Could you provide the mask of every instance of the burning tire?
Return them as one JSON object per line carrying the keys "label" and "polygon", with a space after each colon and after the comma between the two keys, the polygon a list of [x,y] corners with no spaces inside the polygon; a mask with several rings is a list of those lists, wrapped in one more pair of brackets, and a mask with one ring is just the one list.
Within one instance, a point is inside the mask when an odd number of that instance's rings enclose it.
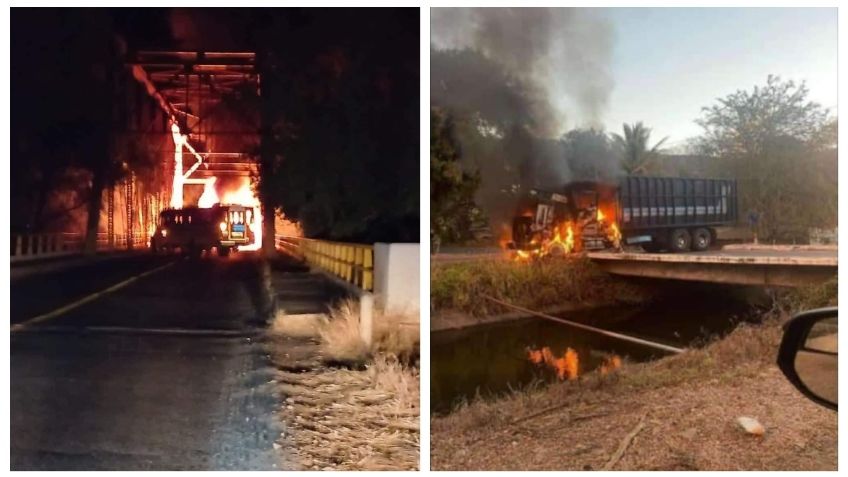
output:
{"label": "burning tire", "polygon": [[560,243],[555,243],[550,246],[548,250],[548,254],[553,257],[561,257],[565,256],[568,252],[565,245]]}
{"label": "burning tire", "polygon": [[670,235],[670,247],[671,251],[677,253],[689,251],[692,243],[692,238],[689,232],[685,229],[674,229]]}
{"label": "burning tire", "polygon": [[692,242],[691,246],[693,251],[703,251],[707,250],[710,246],[712,242],[712,235],[709,229],[705,228],[698,228],[693,231],[692,236]]}

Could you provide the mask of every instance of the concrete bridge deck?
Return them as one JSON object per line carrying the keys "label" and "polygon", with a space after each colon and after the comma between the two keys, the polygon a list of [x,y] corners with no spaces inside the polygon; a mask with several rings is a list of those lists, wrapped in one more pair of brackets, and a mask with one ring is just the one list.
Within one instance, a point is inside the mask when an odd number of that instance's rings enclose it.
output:
{"label": "concrete bridge deck", "polygon": [[597,252],[587,255],[609,273],[629,276],[748,285],[792,287],[825,281],[835,276],[838,270],[837,250],[811,250],[763,247],[755,249],[726,249],[696,253],[674,254]]}
{"label": "concrete bridge deck", "polygon": [[[825,281],[835,276],[838,269],[838,253],[835,247],[729,245],[721,249],[695,253],[594,252],[587,255],[609,273],[625,276],[747,285],[792,287]],[[445,263],[469,261],[505,259],[509,255],[496,248],[463,248],[451,247],[430,258],[433,263]]]}

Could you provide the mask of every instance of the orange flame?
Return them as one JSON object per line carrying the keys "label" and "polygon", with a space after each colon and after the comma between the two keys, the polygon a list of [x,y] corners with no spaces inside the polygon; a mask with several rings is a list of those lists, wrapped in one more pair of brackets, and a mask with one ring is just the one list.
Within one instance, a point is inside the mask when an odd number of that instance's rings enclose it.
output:
{"label": "orange flame", "polygon": [[567,348],[562,357],[556,357],[549,347],[544,347],[540,350],[528,349],[528,359],[534,364],[541,365],[542,363],[556,372],[558,379],[563,380],[574,380],[578,378],[579,374],[579,360],[578,353],[571,348]]}
{"label": "orange flame", "polygon": [[532,363],[537,365],[542,364],[544,360],[544,356],[542,350],[534,350],[530,349],[528,352],[528,358]]}
{"label": "orange flame", "polygon": [[609,234],[608,236],[609,240],[613,242],[613,246],[620,249],[622,236],[616,224],[612,223],[610,227]]}
{"label": "orange flame", "polygon": [[613,355],[606,358],[599,368],[599,373],[604,376],[617,370],[621,367],[622,363],[620,356]]}
{"label": "orange flame", "polygon": [[[574,249],[574,234],[572,222],[567,222],[558,227],[557,226],[554,238],[543,245],[542,251],[542,255],[556,254],[560,253],[565,254],[571,253]],[[565,229],[565,239],[562,238],[562,230]]]}

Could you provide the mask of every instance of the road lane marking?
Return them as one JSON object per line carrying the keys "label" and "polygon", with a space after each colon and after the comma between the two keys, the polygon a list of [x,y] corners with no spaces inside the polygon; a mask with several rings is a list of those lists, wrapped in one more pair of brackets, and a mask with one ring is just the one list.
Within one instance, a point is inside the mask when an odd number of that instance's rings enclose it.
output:
{"label": "road lane marking", "polygon": [[120,282],[107,288],[84,297],[78,300],[52,311],[29,319],[25,321],[11,326],[11,332],[16,332],[21,331],[32,325],[52,319],[90,302],[95,300],[100,297],[123,288],[139,279],[165,269],[177,263],[177,261],[173,261],[159,267],[149,270]]}

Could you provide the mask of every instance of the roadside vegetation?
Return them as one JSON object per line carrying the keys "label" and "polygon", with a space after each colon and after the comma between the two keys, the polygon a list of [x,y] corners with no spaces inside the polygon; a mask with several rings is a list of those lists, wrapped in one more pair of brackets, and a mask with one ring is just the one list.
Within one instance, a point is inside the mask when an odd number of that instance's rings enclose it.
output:
{"label": "roadside vegetation", "polygon": [[[492,469],[552,469],[565,470],[608,469],[649,470],[836,469],[837,414],[810,402],[790,385],[774,364],[784,321],[795,312],[837,304],[837,278],[823,284],[786,292],[776,297],[771,309],[763,312],[760,324],[740,324],[733,332],[702,347],[645,364],[626,363],[614,373],[588,373],[573,381],[558,382],[547,386],[532,385],[504,397],[474,400],[460,405],[449,415],[431,417],[431,466],[435,470]],[[758,439],[737,429],[735,420],[742,415],[760,419],[767,432]],[[634,443],[626,439],[632,433],[641,435]],[[617,449],[631,447],[624,455],[617,455]],[[554,432],[558,437],[554,445],[550,439]],[[569,439],[560,439],[566,430]]]}
{"label": "roadside vegetation", "polygon": [[[274,380],[286,401],[279,413],[295,445],[293,450],[304,469],[321,470],[417,470],[419,460],[420,377],[418,367],[419,345],[418,318],[410,314],[375,312],[373,344],[369,348],[359,334],[358,303],[351,300],[339,302],[328,314],[292,315],[279,313],[271,327],[273,333],[311,343],[310,356],[301,361],[306,369],[279,369]],[[293,347],[278,346],[278,353],[285,353],[287,359]]]}
{"label": "roadside vegetation", "polygon": [[590,260],[581,256],[558,259],[544,259],[528,263],[505,260],[484,260],[470,262],[431,264],[431,315],[434,320],[442,313],[458,312],[475,317],[504,314],[504,308],[486,299],[486,295],[514,304],[539,311],[566,304],[630,304],[642,302],[649,297],[648,291],[627,281],[611,277]]}

